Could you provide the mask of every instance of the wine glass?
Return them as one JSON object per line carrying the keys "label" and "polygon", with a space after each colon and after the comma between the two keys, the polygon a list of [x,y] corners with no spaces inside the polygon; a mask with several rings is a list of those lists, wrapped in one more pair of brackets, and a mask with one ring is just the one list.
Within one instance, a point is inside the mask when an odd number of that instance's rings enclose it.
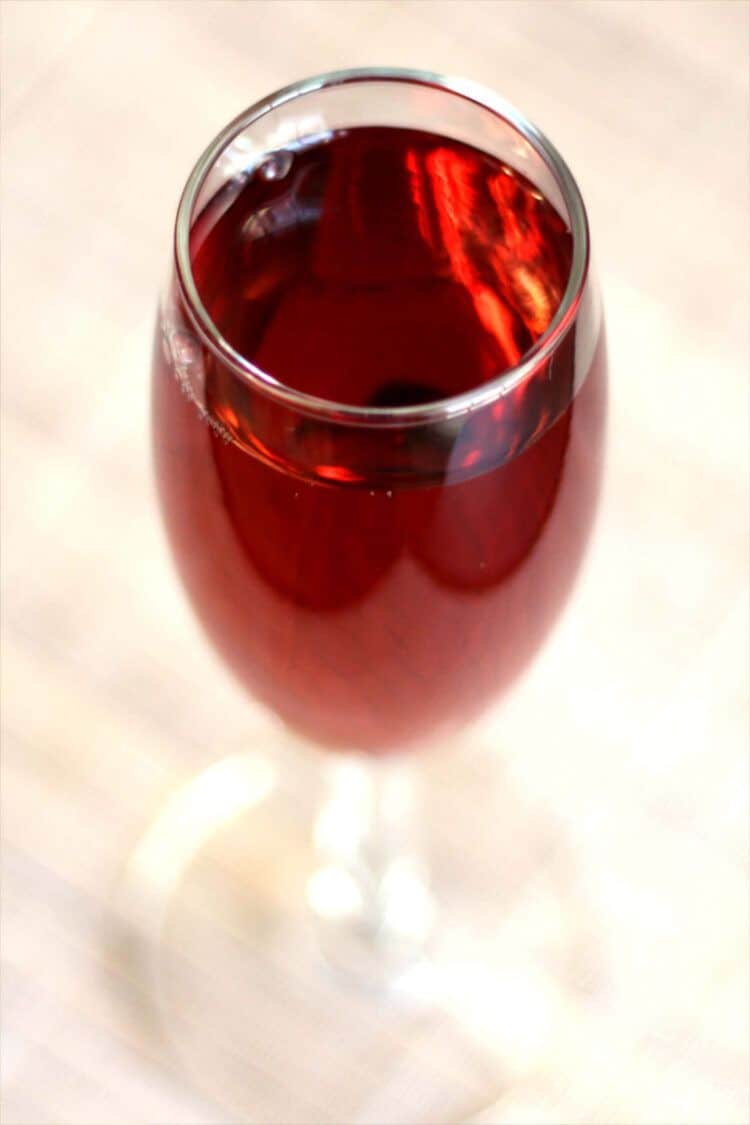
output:
{"label": "wine glass", "polygon": [[[483,87],[419,71],[372,68],[328,74],[296,83],[256,103],[225,127],[197,161],[178,206],[172,275],[160,307],[153,362],[153,438],[160,505],[177,569],[204,630],[237,678],[295,734],[321,751],[326,793],[315,813],[313,758],[279,769],[284,757],[239,754],[216,764],[202,784],[214,818],[193,792],[168,829],[190,834],[188,808],[204,810],[165,887],[172,894],[211,830],[231,817],[258,818],[271,797],[286,804],[268,828],[266,861],[283,869],[291,854],[304,880],[278,877],[272,941],[304,929],[326,960],[372,998],[424,980],[433,936],[451,910],[422,854],[419,773],[424,749],[453,742],[457,730],[505,691],[538,649],[568,595],[589,534],[598,490],[603,444],[606,366],[602,323],[583,200],[567,167],[549,141],[517,111]],[[138,852],[139,873],[164,852],[164,823]],[[165,917],[152,894],[140,916]],[[315,821],[306,847],[298,825],[309,815]],[[252,895],[246,895],[247,927],[258,924]]]}

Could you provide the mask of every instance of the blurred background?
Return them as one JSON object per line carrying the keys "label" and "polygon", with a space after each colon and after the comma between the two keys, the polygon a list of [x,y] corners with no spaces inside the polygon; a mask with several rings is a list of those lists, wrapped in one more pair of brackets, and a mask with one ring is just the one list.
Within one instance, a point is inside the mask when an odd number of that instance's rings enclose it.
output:
{"label": "blurred background", "polygon": [[[444,0],[190,2],[5,0],[2,5],[3,783],[3,1100],[6,1125],[287,1121],[458,1122],[480,1112],[484,1122],[734,1125],[748,1120],[747,393],[748,345],[748,5],[741,0],[684,3]],[[282,1055],[264,1058],[265,1083],[248,1082],[237,1110],[178,1057],[140,1008],[138,975],[116,939],[115,891],[139,841],[172,794],[232,749],[258,744],[289,753],[275,720],[242,695],[205,644],[171,571],[153,497],[148,434],[149,363],[156,296],[168,268],[172,222],[183,181],[203,147],[230,118],[263,94],[309,73],[368,64],[408,65],[467,76],[494,88],[541,126],[569,161],[587,201],[605,300],[611,364],[609,456],[601,512],[580,583],[555,633],[515,693],[466,734],[466,755],[433,766],[435,787],[457,794],[451,816],[475,817],[477,791],[498,822],[554,825],[551,848],[577,888],[549,912],[522,888],[508,904],[522,945],[536,947],[573,922],[586,933],[576,964],[583,991],[551,973],[550,995],[516,1078],[498,1089],[493,1105],[429,1103],[436,1065],[429,1042],[404,1042],[368,1067],[364,1040],[347,1042],[317,1062],[308,1106],[290,1086]],[[305,1025],[283,1024],[290,1055],[309,1050],[316,1012]],[[522,887],[535,888],[555,870],[549,855],[526,867]],[[284,1014],[266,1004],[257,1050]],[[513,830],[503,835],[504,863],[513,864]]]}

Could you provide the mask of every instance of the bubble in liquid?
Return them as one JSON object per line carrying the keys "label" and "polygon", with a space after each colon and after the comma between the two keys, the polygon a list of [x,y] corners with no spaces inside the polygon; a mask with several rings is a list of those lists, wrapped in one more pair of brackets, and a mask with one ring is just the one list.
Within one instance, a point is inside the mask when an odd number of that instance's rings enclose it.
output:
{"label": "bubble in liquid", "polygon": [[284,178],[290,171],[293,161],[293,157],[292,153],[283,150],[271,154],[258,165],[258,174],[266,181],[273,181]]}
{"label": "bubble in liquid", "polygon": [[272,233],[276,224],[272,208],[268,207],[260,210],[252,214],[246,221],[243,227],[243,235],[248,239],[252,240],[262,238]]}

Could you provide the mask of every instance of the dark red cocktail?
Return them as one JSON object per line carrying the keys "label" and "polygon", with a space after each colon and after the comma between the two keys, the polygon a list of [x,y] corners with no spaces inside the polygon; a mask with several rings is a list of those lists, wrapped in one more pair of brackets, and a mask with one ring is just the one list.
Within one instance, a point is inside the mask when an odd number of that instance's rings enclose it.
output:
{"label": "dark red cocktail", "polygon": [[605,397],[604,351],[596,318],[579,294],[553,350],[521,378],[463,408],[450,405],[520,365],[549,329],[569,284],[574,243],[568,222],[529,179],[503,160],[455,139],[407,128],[358,126],[288,144],[241,169],[206,200],[190,226],[190,260],[194,284],[207,315],[227,346],[289,392],[284,398],[249,378],[204,338],[180,283],[174,283],[155,346],[154,435],[160,495],[174,555],[191,600],[214,643],[247,687],[294,727],[323,746],[379,752],[398,748],[475,714],[508,685],[538,648],[571,586],[589,531],[600,477]]}

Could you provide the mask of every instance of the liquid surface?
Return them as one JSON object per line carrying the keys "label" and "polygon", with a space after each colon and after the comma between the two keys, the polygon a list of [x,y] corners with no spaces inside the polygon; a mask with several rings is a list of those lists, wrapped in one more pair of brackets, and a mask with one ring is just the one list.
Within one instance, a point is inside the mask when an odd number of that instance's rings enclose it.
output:
{"label": "liquid surface", "polygon": [[[160,496],[175,559],[196,611],[217,648],[245,685],[296,729],[325,747],[382,752],[396,750],[475,715],[502,692],[535,653],[570,590],[588,536],[599,482],[604,417],[605,365],[601,341],[579,392],[570,334],[550,368],[462,428],[438,427],[422,445],[408,429],[388,431],[389,450],[408,450],[413,479],[387,482],[358,463],[371,435],[356,426],[320,430],[307,415],[284,415],[271,429],[280,452],[271,464],[257,435],[268,407],[205,350],[193,366],[200,374],[200,406],[165,344],[173,330],[166,321],[157,334],[154,367],[154,441]],[[570,259],[570,236],[551,206],[499,162],[454,142],[401,130],[361,129],[322,144],[228,189],[205,209],[193,230],[194,273],[204,301],[228,341],[283,382],[319,396],[346,402],[392,404],[427,400],[473,387],[516,361],[545,328],[564,288]],[[505,434],[503,462],[466,480],[461,473],[499,426]],[[337,473],[298,474],[298,454],[313,438]],[[444,467],[420,486],[420,464],[440,448]],[[185,323],[177,298],[168,316]],[[462,434],[472,439],[464,457]]]}
{"label": "liquid surface", "polygon": [[469,390],[517,363],[547,327],[559,304],[570,272],[571,236],[557,212],[529,181],[498,160],[469,147],[426,133],[384,127],[352,129],[318,145],[271,156],[250,174],[231,183],[211,203],[192,232],[193,270],[199,293],[215,324],[234,349],[286,385],[339,403],[386,406],[428,401]]}

